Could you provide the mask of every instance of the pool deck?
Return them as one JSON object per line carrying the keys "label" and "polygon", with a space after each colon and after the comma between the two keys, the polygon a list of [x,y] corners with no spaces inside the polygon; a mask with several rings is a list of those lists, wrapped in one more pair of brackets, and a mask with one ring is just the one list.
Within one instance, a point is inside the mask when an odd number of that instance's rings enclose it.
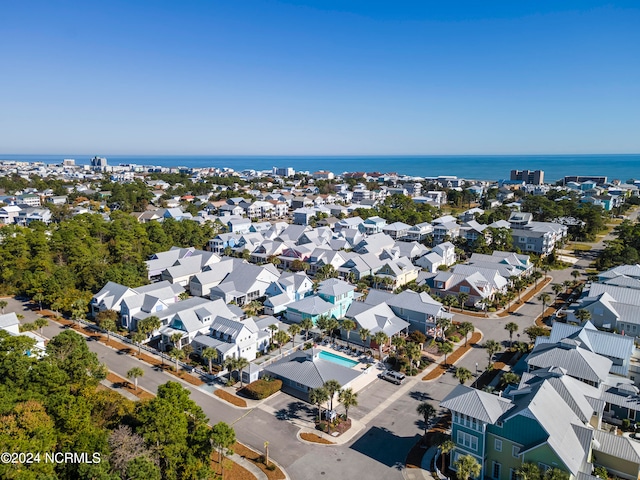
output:
{"label": "pool deck", "polygon": [[317,344],[314,348],[342,357],[349,360],[355,361],[358,363],[352,367],[355,370],[361,371],[362,374],[349,384],[349,388],[352,388],[354,392],[358,392],[378,379],[378,374],[382,371],[379,367],[379,362],[374,362],[370,364],[360,361],[367,356],[362,354],[358,357],[351,356],[338,350],[333,349],[329,345]]}

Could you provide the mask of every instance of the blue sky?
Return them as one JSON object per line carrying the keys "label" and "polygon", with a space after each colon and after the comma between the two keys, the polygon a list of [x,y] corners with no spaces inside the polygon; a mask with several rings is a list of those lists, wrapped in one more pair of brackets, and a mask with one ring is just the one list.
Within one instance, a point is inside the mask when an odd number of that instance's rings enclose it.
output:
{"label": "blue sky", "polygon": [[277,155],[611,153],[640,153],[640,7],[636,1],[401,1],[279,1],[271,0],[97,1],[3,0],[0,4],[0,153]]}

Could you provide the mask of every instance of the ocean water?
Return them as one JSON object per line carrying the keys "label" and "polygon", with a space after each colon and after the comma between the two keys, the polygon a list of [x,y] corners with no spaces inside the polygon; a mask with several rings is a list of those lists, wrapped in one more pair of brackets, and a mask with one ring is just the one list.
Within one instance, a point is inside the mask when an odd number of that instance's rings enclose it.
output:
{"label": "ocean water", "polygon": [[[453,175],[461,178],[495,180],[509,178],[510,170],[544,170],[546,183],[559,180],[568,175],[607,176],[609,180],[618,179],[624,182],[629,179],[640,179],[640,154],[598,155],[523,155],[475,156],[471,155],[433,156],[183,156],[119,155],[97,154],[106,157],[110,165],[127,164],[196,167],[227,167],[239,171],[247,169],[269,170],[273,167],[291,167],[298,171],[316,171],[322,169],[338,173],[359,171],[388,173],[393,172],[401,174],[424,177],[434,177],[442,175]],[[79,165],[88,164],[92,155],[22,155],[0,154],[0,160],[39,161],[50,163],[59,163],[65,158],[74,158]]]}

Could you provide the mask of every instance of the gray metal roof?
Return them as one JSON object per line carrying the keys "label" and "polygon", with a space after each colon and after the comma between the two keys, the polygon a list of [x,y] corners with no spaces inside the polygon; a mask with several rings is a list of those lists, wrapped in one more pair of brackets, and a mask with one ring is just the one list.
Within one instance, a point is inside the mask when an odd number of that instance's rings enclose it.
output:
{"label": "gray metal roof", "polygon": [[566,369],[568,375],[578,378],[599,383],[607,379],[613,361],[605,357],[580,347],[571,347],[567,345],[555,344],[538,344],[533,350],[527,358],[527,364],[539,368],[554,367],[561,367]]}
{"label": "gray metal roof", "polygon": [[493,424],[506,412],[513,407],[513,403],[508,399],[463,385],[457,385],[440,404],[441,407],[469,416],[488,423]]}
{"label": "gray metal roof", "polygon": [[640,443],[625,436],[616,435],[600,430],[594,430],[594,440],[593,448],[594,452],[601,452],[636,464],[640,464]]}
{"label": "gray metal roof", "polygon": [[265,367],[264,371],[273,375],[293,381],[303,385],[309,388],[319,388],[328,380],[337,380],[340,385],[344,386],[348,384],[363,373],[362,372],[316,357],[317,351],[309,351],[299,352],[272,365]]}
{"label": "gray metal roof", "polygon": [[[383,303],[376,305],[368,305],[362,302],[354,302],[350,308],[347,312],[347,316],[353,318],[357,323],[359,328],[367,328],[373,336],[377,331],[382,331],[389,337],[396,334],[409,327],[409,323],[397,317],[388,305]],[[351,307],[360,304],[352,312]]]}
{"label": "gray metal roof", "polygon": [[571,325],[566,323],[556,322],[553,326],[549,339],[549,343],[556,343],[565,338],[573,338],[583,341],[584,347],[589,349],[598,354],[613,358],[621,358],[626,359],[630,358],[634,351],[634,338],[630,336],[624,336],[617,334],[597,330],[591,322],[587,322],[582,326]]}
{"label": "gray metal roof", "polygon": [[616,302],[623,303],[631,305],[640,306],[640,296],[637,290],[629,288],[621,287],[599,283],[592,283],[585,291],[589,297],[596,297],[605,292],[615,299]]}

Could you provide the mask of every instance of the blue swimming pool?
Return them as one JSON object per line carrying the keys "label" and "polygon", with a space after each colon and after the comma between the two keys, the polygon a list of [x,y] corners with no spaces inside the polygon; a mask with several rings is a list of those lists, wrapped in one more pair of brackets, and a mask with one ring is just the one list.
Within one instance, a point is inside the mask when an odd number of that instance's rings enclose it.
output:
{"label": "blue swimming pool", "polygon": [[352,368],[356,366],[358,362],[339,355],[334,354],[327,351],[323,350],[317,355],[322,359],[341,365],[348,368]]}

